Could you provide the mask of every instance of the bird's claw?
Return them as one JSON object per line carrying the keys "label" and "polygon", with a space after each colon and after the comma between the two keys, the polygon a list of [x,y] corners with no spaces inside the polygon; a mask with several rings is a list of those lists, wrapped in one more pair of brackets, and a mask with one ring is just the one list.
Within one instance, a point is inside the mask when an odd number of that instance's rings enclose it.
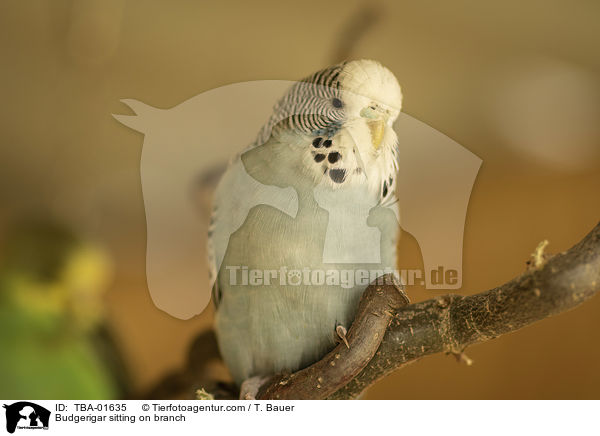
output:
{"label": "bird's claw", "polygon": [[349,350],[350,347],[346,337],[347,333],[347,329],[343,326],[342,325],[338,325],[335,330],[337,335],[340,339],[346,346]]}
{"label": "bird's claw", "polygon": [[255,400],[261,386],[270,378],[263,376],[254,376],[243,381],[240,387],[240,400]]}

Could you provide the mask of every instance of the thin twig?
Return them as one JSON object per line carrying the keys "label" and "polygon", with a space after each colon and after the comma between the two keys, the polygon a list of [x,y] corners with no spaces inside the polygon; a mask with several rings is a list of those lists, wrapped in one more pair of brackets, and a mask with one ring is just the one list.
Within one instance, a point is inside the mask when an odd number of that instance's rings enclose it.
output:
{"label": "thin twig", "polygon": [[333,51],[332,63],[336,63],[350,59],[362,37],[378,23],[383,15],[382,10],[382,5],[370,2],[366,2],[352,15],[341,30]]}

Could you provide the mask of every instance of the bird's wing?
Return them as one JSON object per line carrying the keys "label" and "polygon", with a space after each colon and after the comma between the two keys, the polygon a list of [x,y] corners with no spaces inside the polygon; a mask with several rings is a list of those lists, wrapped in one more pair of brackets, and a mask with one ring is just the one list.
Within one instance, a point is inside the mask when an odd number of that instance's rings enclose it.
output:
{"label": "bird's wing", "polygon": [[[208,235],[209,277],[213,292],[213,296],[217,305],[219,300],[219,290],[216,284],[218,273],[226,253],[230,236],[242,226],[252,208],[261,205],[271,206],[295,218],[298,210],[298,198],[296,190],[291,187],[281,187],[264,183],[249,174],[240,155],[234,159],[220,181],[215,194]],[[261,170],[255,167],[254,171]]]}

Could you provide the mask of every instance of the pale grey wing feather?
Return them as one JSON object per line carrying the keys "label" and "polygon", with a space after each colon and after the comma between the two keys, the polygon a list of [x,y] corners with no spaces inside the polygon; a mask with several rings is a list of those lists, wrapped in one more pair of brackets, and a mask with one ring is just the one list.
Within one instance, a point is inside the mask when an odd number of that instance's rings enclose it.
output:
{"label": "pale grey wing feather", "polygon": [[208,245],[210,286],[215,285],[218,273],[227,249],[230,236],[242,226],[252,208],[259,205],[269,205],[295,218],[298,210],[298,199],[296,191],[292,187],[284,188],[262,184],[248,174],[239,155],[231,164],[221,180],[215,193],[213,211],[209,228]]}

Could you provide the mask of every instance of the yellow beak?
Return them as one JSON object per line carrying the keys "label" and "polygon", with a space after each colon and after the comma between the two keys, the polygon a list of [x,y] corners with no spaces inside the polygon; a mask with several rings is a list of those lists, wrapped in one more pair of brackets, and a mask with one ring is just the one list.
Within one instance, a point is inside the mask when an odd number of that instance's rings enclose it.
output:
{"label": "yellow beak", "polygon": [[369,120],[367,123],[370,130],[372,142],[373,147],[377,150],[380,146],[382,142],[384,136],[385,128],[385,119],[375,119],[373,120]]}

